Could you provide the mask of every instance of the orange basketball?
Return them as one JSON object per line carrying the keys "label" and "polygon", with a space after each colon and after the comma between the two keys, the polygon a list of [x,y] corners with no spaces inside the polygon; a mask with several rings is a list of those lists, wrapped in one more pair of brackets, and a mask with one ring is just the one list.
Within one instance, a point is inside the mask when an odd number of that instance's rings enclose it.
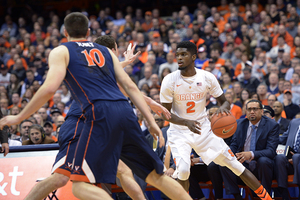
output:
{"label": "orange basketball", "polygon": [[229,114],[230,115],[224,114],[217,114],[219,115],[214,115],[211,120],[211,128],[214,134],[222,138],[228,138],[234,134],[236,130],[237,126],[236,118],[233,115]]}

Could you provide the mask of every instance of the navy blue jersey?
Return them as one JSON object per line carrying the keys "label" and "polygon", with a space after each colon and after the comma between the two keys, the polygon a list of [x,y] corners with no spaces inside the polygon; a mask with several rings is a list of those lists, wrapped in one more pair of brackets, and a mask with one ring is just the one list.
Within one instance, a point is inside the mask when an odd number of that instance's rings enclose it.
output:
{"label": "navy blue jersey", "polygon": [[122,100],[127,101],[123,94],[120,91],[116,82],[116,81],[112,58],[107,48],[101,45],[94,43],[86,41],[75,41],[73,42],[62,43],[68,48],[69,54],[69,63],[67,69],[66,76],[64,80],[65,83],[71,92],[74,99],[81,107],[82,111],[86,109],[87,107],[92,106],[95,101],[100,100],[107,100],[111,101]]}
{"label": "navy blue jersey", "polygon": [[82,111],[80,107],[76,102],[74,99],[71,104],[71,106],[65,118],[66,119],[69,117],[74,116],[72,117],[80,118],[82,114]]}

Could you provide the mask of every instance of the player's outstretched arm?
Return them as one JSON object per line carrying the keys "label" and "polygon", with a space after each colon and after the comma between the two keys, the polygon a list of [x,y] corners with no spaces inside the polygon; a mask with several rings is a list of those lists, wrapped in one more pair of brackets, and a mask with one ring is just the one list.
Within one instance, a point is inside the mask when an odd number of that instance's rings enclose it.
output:
{"label": "player's outstretched arm", "polygon": [[69,60],[69,56],[67,48],[64,46],[60,46],[51,51],[49,58],[49,69],[46,80],[40,88],[36,93],[28,104],[21,112],[21,113],[15,116],[9,116],[5,117],[0,120],[0,126],[1,130],[5,125],[10,125],[19,124],[23,120],[27,118],[41,107],[51,98],[58,88],[63,80],[66,74],[66,70]]}
{"label": "player's outstretched arm", "polygon": [[[163,115],[163,118],[168,121],[175,124],[179,125],[186,126],[193,132],[198,134],[202,134],[201,133],[200,123],[198,121],[194,120],[190,120],[178,117],[178,116],[172,113],[171,112],[171,117],[172,118],[168,119]],[[170,111],[172,107],[172,103],[162,103],[163,106]]]}
{"label": "player's outstretched arm", "polygon": [[143,97],[136,85],[135,85],[129,77],[120,66],[120,64],[116,56],[109,50],[113,60],[116,78],[121,87],[123,88],[135,105],[140,110],[142,114],[146,119],[149,125],[150,126],[149,131],[151,134],[155,139],[158,137],[160,142],[163,142],[160,145],[161,148],[165,143],[164,144],[164,139],[162,133],[160,129],[157,125],[150,111],[149,110],[147,105],[143,98]]}

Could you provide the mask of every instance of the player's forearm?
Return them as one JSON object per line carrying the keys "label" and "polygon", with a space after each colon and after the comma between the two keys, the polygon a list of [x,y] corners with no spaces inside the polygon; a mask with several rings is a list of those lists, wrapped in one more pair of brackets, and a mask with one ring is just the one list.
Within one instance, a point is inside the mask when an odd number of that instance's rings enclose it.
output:
{"label": "player's forearm", "polygon": [[134,104],[140,110],[142,114],[146,119],[148,123],[153,122],[155,122],[153,117],[148,106],[147,105],[143,96],[140,92],[139,90],[133,82],[129,87],[125,88],[124,89],[126,93],[127,93]]}
{"label": "player's forearm", "polygon": [[132,62],[128,61],[124,60],[126,61],[120,62],[120,63],[122,67],[123,68],[124,68],[129,64]]}
{"label": "player's forearm", "polygon": [[166,119],[164,115],[163,116],[164,120],[168,121],[174,124],[185,126],[187,126],[187,122],[191,120],[181,118],[176,115],[172,113],[171,112],[171,117],[170,119]]}
{"label": "player's forearm", "polygon": [[25,107],[21,112],[19,115],[21,121],[27,118],[35,112],[40,108],[54,95],[55,91],[45,85],[45,84],[41,86],[41,87],[36,93],[33,97],[32,99]]}

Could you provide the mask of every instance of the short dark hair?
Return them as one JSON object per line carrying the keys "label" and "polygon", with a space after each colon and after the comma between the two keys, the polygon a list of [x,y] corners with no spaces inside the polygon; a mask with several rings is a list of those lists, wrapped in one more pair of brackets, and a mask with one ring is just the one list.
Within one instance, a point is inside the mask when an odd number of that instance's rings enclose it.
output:
{"label": "short dark hair", "polygon": [[187,48],[187,51],[191,53],[192,55],[196,54],[197,56],[197,47],[194,43],[187,41],[181,41],[183,42],[179,42],[177,45],[177,49],[180,48]]}
{"label": "short dark hair", "polygon": [[89,20],[88,19],[86,16],[79,12],[75,12],[68,14],[64,19],[64,25],[66,30],[70,37],[78,38],[85,37],[87,33],[88,29]]}
{"label": "short dark hair", "polygon": [[115,49],[115,40],[112,36],[108,35],[105,35],[98,37],[94,42],[101,45],[106,47],[110,49]]}
{"label": "short dark hair", "polygon": [[249,67],[246,67],[242,70],[244,71],[242,72],[247,71],[250,73],[252,72],[252,69]]}
{"label": "short dark hair", "polygon": [[246,107],[247,109],[247,105],[252,102],[254,102],[259,103],[259,108],[262,109],[263,109],[263,105],[262,104],[259,100],[253,99],[251,99],[251,100],[247,102]]}
{"label": "short dark hair", "polygon": [[23,120],[20,124],[20,128],[21,128],[23,123],[28,122],[32,123],[33,125],[32,121],[31,121],[27,119]]}

